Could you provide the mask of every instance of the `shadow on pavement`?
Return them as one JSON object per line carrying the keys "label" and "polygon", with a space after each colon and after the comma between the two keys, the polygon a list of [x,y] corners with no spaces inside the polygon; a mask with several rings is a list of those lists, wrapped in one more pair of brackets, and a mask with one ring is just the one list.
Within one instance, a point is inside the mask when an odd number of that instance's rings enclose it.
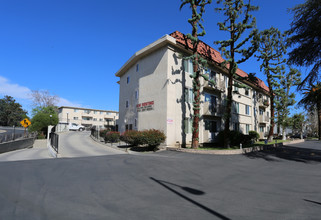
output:
{"label": "shadow on pavement", "polygon": [[149,178],[162,186],[172,192],[191,203],[199,207],[213,215],[221,219],[225,220],[229,220],[231,218],[228,218],[221,214],[205,206],[186,196],[175,190],[171,187],[168,185],[170,185],[181,188],[181,189],[186,191],[192,194],[197,195],[201,195],[205,194],[204,192],[199,190],[188,187],[181,186],[179,185],[164,181],[155,179],[156,178],[151,177]]}
{"label": "shadow on pavement", "polygon": [[314,201],[306,199],[302,199],[305,201],[319,205],[321,205],[321,203],[319,202]]}
{"label": "shadow on pavement", "polygon": [[268,161],[274,162],[281,161],[276,158],[279,158],[298,162],[309,163],[315,162],[320,163],[321,161],[321,150],[311,149],[301,148],[289,146],[282,146],[278,147],[273,147],[266,149],[262,151],[252,152],[246,154],[244,155],[252,159],[259,158],[260,158],[264,159]]}

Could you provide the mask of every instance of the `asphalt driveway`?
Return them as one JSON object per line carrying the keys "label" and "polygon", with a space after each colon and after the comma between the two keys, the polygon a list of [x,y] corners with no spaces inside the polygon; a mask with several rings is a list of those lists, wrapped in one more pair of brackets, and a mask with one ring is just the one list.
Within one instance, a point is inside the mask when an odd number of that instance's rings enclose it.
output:
{"label": "asphalt driveway", "polygon": [[7,219],[113,219],[270,219],[320,219],[321,213],[321,161],[304,159],[300,161],[283,158],[272,154],[267,157],[243,155],[226,156],[212,155],[201,155],[173,152],[161,152],[155,154],[141,155],[113,155],[105,156],[10,162],[2,162],[0,168],[0,219]]}

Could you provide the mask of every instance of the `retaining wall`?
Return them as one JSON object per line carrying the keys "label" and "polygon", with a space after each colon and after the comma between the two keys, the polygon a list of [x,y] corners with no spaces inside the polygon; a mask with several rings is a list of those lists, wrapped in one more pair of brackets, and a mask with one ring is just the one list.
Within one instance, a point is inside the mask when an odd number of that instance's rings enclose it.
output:
{"label": "retaining wall", "polygon": [[8,142],[0,144],[0,153],[3,153],[16,150],[28,148],[32,148],[34,143],[34,138],[25,138],[27,139],[22,139]]}

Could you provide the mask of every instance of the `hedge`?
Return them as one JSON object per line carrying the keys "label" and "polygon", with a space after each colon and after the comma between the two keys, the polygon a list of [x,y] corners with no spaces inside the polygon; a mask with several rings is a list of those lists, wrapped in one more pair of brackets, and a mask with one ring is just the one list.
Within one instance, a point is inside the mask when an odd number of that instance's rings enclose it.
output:
{"label": "hedge", "polygon": [[108,130],[104,129],[99,131],[99,135],[101,138],[105,138],[106,136],[106,132],[107,134]]}
{"label": "hedge", "polygon": [[120,136],[120,140],[124,141],[124,142],[134,146],[143,145],[147,145],[155,149],[155,148],[166,140],[166,136],[165,136],[164,132],[154,129],[149,129],[151,130],[146,130],[140,131],[130,130],[125,132]]}
{"label": "hedge", "polygon": [[[251,135],[249,131],[249,135],[245,135],[238,131],[237,131],[231,130],[233,131],[229,131],[228,137],[229,137],[231,147],[232,146],[238,146],[242,143],[243,145],[247,145],[252,144],[252,142],[256,139],[253,137],[257,137],[257,135],[252,132],[251,131]],[[222,147],[224,144],[224,131],[220,131],[218,135],[218,142]]]}
{"label": "hedge", "polygon": [[114,143],[119,142],[120,138],[120,134],[119,132],[111,131],[109,133],[108,131],[105,135],[105,139],[104,137],[106,143]]}

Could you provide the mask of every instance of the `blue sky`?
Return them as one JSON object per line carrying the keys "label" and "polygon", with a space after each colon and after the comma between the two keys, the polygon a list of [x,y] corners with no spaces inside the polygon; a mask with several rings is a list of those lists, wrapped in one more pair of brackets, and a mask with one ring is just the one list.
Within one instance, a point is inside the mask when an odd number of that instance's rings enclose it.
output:
{"label": "blue sky", "polygon": [[[180,12],[179,7],[182,1],[176,0],[164,0],[160,1],[142,0],[125,0],[121,1],[95,0],[12,0],[8,1],[1,1],[0,10],[0,25],[1,29],[0,42],[0,99],[5,95],[13,96],[27,110],[31,112],[32,107],[29,95],[32,90],[47,90],[51,93],[60,97],[59,105],[75,106],[118,111],[119,93],[118,78],[114,76],[117,71],[134,53],[163,36],[177,30],[184,33],[189,33],[191,28],[187,20],[190,16],[190,10],[185,6]],[[304,0],[274,0],[264,1],[252,0],[252,3],[259,6],[260,10],[254,13],[256,17],[258,30],[262,30],[273,26],[283,31],[288,29],[293,16],[287,9],[304,2]],[[204,18],[204,24],[207,34],[202,40],[217,50],[219,48],[212,42],[226,38],[225,33],[218,30],[217,22],[223,21],[222,15],[214,12],[215,0],[207,9]],[[266,82],[265,77],[260,71],[259,67],[260,63],[253,58],[239,67],[247,72],[255,72],[259,78]],[[302,67],[301,72],[306,75],[306,70]]]}

